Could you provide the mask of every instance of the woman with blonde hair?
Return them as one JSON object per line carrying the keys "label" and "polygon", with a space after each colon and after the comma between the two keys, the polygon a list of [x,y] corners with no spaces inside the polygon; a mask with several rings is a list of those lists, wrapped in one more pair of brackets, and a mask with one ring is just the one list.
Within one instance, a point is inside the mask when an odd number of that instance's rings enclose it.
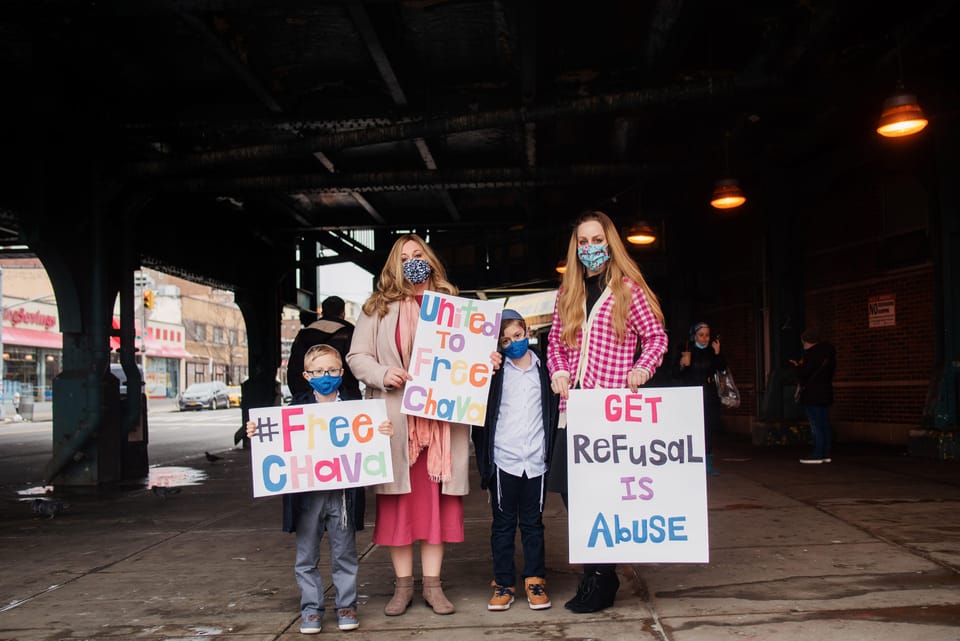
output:
{"label": "woman with blonde hair", "polygon": [[405,613],[413,597],[414,542],[419,541],[424,598],[437,614],[451,614],[455,609],[442,590],[440,578],[445,543],[464,541],[464,527],[462,497],[468,493],[470,426],[403,414],[401,404],[405,381],[411,379],[408,369],[423,293],[427,290],[454,295],[459,291],[448,281],[442,264],[424,240],[415,234],[406,234],[396,240],[381,272],[375,291],[365,303],[358,319],[347,360],[356,377],[366,384],[366,399],[385,398],[388,416],[395,426],[391,447],[394,481],[377,486],[376,518],[373,539],[374,543],[389,547],[395,577],[395,593],[385,608],[385,615],[394,616]]}
{"label": "woman with blonde hair", "polygon": [[[560,395],[560,422],[551,464],[550,489],[560,494],[567,505],[567,457],[566,402],[571,388],[629,389],[634,393],[653,376],[668,348],[663,316],[658,299],[646,282],[638,266],[629,255],[611,219],[601,211],[586,211],[575,220],[567,252],[567,265],[558,294],[548,341],[547,363],[553,391]],[[575,612],[592,612],[612,606],[619,584],[615,565],[586,565],[576,595],[564,606]],[[638,342],[641,350],[637,357]]]}

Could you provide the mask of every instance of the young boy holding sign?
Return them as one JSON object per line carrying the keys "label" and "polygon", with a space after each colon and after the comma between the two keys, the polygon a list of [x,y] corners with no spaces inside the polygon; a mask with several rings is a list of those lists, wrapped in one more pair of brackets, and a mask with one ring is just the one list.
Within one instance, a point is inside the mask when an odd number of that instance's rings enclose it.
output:
{"label": "young boy holding sign", "polygon": [[[319,548],[325,529],[328,534],[330,549],[332,577],[336,593],[338,628],[344,631],[356,629],[359,625],[357,610],[357,581],[358,561],[354,531],[363,527],[363,488],[312,491],[283,495],[283,530],[296,533],[295,576],[301,591],[301,634],[320,633],[324,607],[323,583],[317,566],[319,559]],[[313,401],[319,403],[340,401],[338,390],[342,381],[343,367],[341,357],[335,348],[322,344],[311,347],[304,356],[304,370],[301,374],[313,390]],[[378,426],[378,432],[393,436],[393,424],[388,418]],[[257,433],[257,423],[248,420],[246,427],[247,438],[253,438]]]}
{"label": "young boy holding sign", "polygon": [[558,396],[552,393],[546,366],[529,347],[527,327],[523,317],[511,308],[502,311],[499,345],[505,359],[492,378],[484,427],[474,427],[472,435],[482,487],[490,491],[492,511],[491,544],[494,562],[494,593],[487,606],[487,610],[498,611],[507,610],[515,599],[515,534],[519,525],[524,559],[524,586],[529,607],[536,610],[552,607],[545,589],[545,554],[542,516],[545,494],[545,482],[558,416]]}

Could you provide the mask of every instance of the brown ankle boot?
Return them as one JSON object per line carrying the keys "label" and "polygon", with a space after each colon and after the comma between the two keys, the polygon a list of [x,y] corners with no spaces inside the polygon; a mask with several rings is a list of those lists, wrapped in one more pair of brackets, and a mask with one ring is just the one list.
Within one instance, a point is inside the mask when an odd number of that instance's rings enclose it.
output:
{"label": "brown ankle boot", "polygon": [[441,585],[441,581],[439,577],[433,577],[423,576],[423,598],[436,614],[446,615],[455,612],[455,607],[447,598],[444,594]]}
{"label": "brown ankle boot", "polygon": [[384,608],[385,615],[390,616],[396,616],[404,614],[411,602],[413,597],[413,576],[397,577],[395,580],[395,591],[393,596]]}

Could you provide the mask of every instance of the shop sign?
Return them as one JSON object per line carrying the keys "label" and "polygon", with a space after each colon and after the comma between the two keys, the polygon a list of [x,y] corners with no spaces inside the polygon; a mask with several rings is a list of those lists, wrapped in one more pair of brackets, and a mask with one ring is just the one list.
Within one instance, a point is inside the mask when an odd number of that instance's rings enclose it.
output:
{"label": "shop sign", "polygon": [[56,324],[56,319],[55,315],[49,314],[44,314],[38,311],[28,311],[23,307],[16,309],[7,309],[3,311],[3,320],[15,327],[19,324],[38,326],[43,327],[44,330],[48,330]]}

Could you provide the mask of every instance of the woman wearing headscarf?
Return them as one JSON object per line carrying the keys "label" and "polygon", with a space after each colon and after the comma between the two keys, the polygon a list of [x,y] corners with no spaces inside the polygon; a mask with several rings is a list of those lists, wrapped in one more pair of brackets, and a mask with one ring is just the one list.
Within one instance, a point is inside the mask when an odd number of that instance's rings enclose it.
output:
{"label": "woman wearing headscarf", "polygon": [[719,474],[712,466],[712,450],[713,436],[721,430],[721,404],[714,378],[717,372],[726,370],[726,359],[721,353],[719,336],[713,336],[709,324],[701,321],[691,326],[688,337],[675,359],[672,376],[686,386],[698,386],[702,388],[704,413],[705,447],[707,473],[713,475]]}

